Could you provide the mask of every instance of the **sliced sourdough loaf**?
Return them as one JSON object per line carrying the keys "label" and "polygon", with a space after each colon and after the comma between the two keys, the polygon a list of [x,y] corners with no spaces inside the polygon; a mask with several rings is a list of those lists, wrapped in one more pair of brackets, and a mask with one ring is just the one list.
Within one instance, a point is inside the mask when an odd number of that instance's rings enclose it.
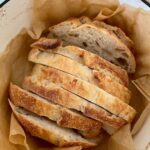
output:
{"label": "sliced sourdough loaf", "polygon": [[[105,70],[104,72],[114,80],[126,86],[128,85],[128,75],[126,71],[120,67],[113,64],[99,56],[95,54],[80,48],[75,46],[68,46],[62,47],[61,45],[63,44],[57,39],[52,39],[42,38],[32,44],[31,47],[36,48],[40,50],[48,52],[52,52],[65,56],[78,62],[92,69],[99,70],[97,71],[103,72],[103,70]],[[32,55],[32,50],[29,55],[29,60],[30,58],[30,54],[31,56],[35,54],[34,49]],[[56,46],[57,44],[57,48]]]}
{"label": "sliced sourdough loaf", "polygon": [[51,143],[60,147],[71,146],[82,146],[83,148],[87,148],[91,147],[96,146],[96,143],[95,143],[83,138],[78,134],[73,131],[73,130],[60,127],[58,125],[51,121],[43,117],[39,117],[39,116],[24,109],[19,107],[15,107],[11,102],[11,106],[15,115],[17,119],[26,130],[32,135],[36,137],[38,137]]}
{"label": "sliced sourdough loaf", "polygon": [[42,64],[48,66],[58,69],[71,74],[89,82],[100,87],[109,93],[119,98],[125,102],[127,103],[129,102],[131,93],[130,92],[126,87],[116,81],[112,76],[113,75],[106,74],[108,73],[104,70],[106,69],[101,68],[101,72],[96,70],[92,70],[86,66],[78,62],[71,59],[60,54],[43,52],[37,49],[34,49],[30,51],[28,59],[33,62],[36,63]]}
{"label": "sliced sourdough loaf", "polygon": [[104,89],[99,88],[96,86],[69,74],[53,68],[40,65],[38,65],[36,64],[33,70],[32,75],[34,77],[39,79],[40,80],[45,80],[45,83],[46,81],[48,85],[51,81],[52,82],[73,93],[95,104],[109,111],[113,114],[122,118],[129,122],[131,122],[133,119],[136,113],[136,111],[131,107],[125,103],[123,102],[118,98],[111,95],[103,90]]}
{"label": "sliced sourdough loaf", "polygon": [[133,55],[127,46],[112,32],[111,31],[93,24],[91,23],[86,23],[82,24],[79,19],[75,18],[60,23],[49,28],[50,32],[53,36],[53,37],[57,37],[61,39],[67,43],[65,44],[72,44],[86,49],[94,53],[98,54],[104,58],[120,66],[125,69],[130,73],[136,72],[135,71],[135,66],[136,68],[135,60]]}
{"label": "sliced sourdough loaf", "polygon": [[100,122],[93,120],[82,115],[78,113],[58,105],[52,104],[54,103],[49,102],[42,98],[25,90],[24,90],[19,87],[15,85],[11,84],[10,87],[10,96],[11,100],[15,105],[16,106],[22,107],[29,111],[30,111],[40,116],[42,116],[46,117],[51,120],[56,121],[58,125],[64,127],[77,129],[77,130],[81,131],[82,134],[88,138],[96,137],[96,136],[100,134],[101,124]]}
{"label": "sliced sourdough loaf", "polygon": [[79,111],[83,113],[84,115],[99,121],[103,123],[102,127],[110,134],[112,134],[118,129],[126,123],[128,122],[125,120],[116,116],[102,108],[92,103],[91,103],[84,99],[72,93],[53,83],[46,80],[42,80],[37,77],[33,76],[28,76],[30,77],[26,77],[23,83],[23,87],[26,89],[43,97],[51,102],[64,106],[64,107]]}

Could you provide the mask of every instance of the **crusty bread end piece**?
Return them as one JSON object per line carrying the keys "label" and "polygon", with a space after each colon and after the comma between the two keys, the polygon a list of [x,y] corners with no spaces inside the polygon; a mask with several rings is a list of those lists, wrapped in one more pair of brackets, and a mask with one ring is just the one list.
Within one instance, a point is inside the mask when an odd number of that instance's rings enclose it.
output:
{"label": "crusty bread end piece", "polygon": [[119,27],[113,26],[106,23],[102,21],[97,20],[95,19],[96,20],[91,20],[91,19],[85,16],[83,16],[79,18],[79,21],[83,24],[87,23],[91,23],[99,27],[105,28],[105,29],[109,30],[109,31],[114,33],[129,49],[133,51],[131,52],[134,52],[133,45],[134,47],[134,44],[132,40],[127,36],[126,35]]}
{"label": "crusty bread end piece", "polygon": [[95,143],[83,138],[78,134],[74,132],[74,131],[70,129],[62,128],[57,125],[53,122],[47,119],[34,114],[22,108],[16,107],[11,103],[11,105],[13,112],[15,115],[17,119],[25,129],[26,130],[32,135],[36,137],[38,137],[51,143],[55,145],[60,147],[75,146],[82,146],[83,148],[87,148],[92,147],[97,145]]}
{"label": "crusty bread end piece", "polygon": [[97,54],[106,59],[120,66],[125,69],[130,73],[134,73],[135,72],[136,62],[135,64],[135,59],[132,53],[124,43],[115,35],[110,31],[104,28],[96,26],[97,25],[87,23],[83,24],[82,24],[78,18],[73,18],[75,19],[70,19],[66,21],[60,23],[49,28],[50,32],[53,36],[53,37],[57,37],[61,39],[67,43],[65,44],[70,44],[75,45],[90,51]]}
{"label": "crusty bread end piece", "polygon": [[72,128],[79,130],[84,135],[89,138],[95,137],[98,135],[99,135],[101,127],[101,123],[92,119],[86,117],[76,112],[70,110],[61,106],[57,105],[47,101],[44,99],[34,94],[22,89],[19,87],[13,84],[11,84],[10,87],[10,96],[11,100],[15,105],[16,106],[25,108],[25,109],[34,113],[40,116],[43,116],[48,118],[51,120],[56,121],[58,125],[63,127]]}

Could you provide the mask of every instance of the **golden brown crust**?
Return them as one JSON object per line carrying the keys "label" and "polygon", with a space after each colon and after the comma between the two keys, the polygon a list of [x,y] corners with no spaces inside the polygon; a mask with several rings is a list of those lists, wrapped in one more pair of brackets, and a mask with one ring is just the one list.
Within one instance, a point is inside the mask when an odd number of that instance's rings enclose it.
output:
{"label": "golden brown crust", "polygon": [[88,134],[88,137],[93,137],[97,136],[100,132],[101,127],[101,123],[99,122],[88,118],[75,112],[73,112],[62,107],[57,105],[46,102],[47,101],[43,99],[20,88],[18,86],[11,84],[10,87],[10,93],[11,101],[17,106],[22,107],[41,116],[43,116],[47,117],[52,120],[57,122],[57,124],[64,127],[73,128],[75,129],[84,131],[85,134],[92,130],[95,134]]}
{"label": "golden brown crust", "polygon": [[88,106],[89,107],[85,107],[84,110],[84,114],[85,114],[90,117],[92,117],[96,119],[101,121],[102,119],[105,123],[106,122],[108,121],[110,125],[115,125],[115,129],[118,129],[127,123],[124,119],[114,116],[116,115],[106,113],[106,112],[99,110],[93,109],[92,107]]}
{"label": "golden brown crust", "polygon": [[[125,102],[128,103],[130,98],[130,92],[125,86],[120,83],[117,83],[120,81],[113,73],[109,72],[105,69],[101,68],[101,71],[99,68],[99,71],[95,70],[93,70],[82,64],[77,61],[61,55],[62,54],[43,52],[37,49],[32,49],[29,54],[28,59],[33,62],[36,63],[56,68],[63,71],[71,74],[89,82],[93,84],[98,86],[114,96],[118,97]],[[70,48],[69,47],[68,52],[66,48],[64,51],[68,54],[72,48]],[[60,51],[63,52],[62,48]]]}
{"label": "golden brown crust", "polygon": [[82,146],[84,148],[88,148],[93,146],[97,146],[93,143],[91,143],[87,141],[85,142],[84,140],[83,142],[78,140],[74,141],[67,140],[64,138],[56,134],[52,131],[48,130],[44,127],[42,127],[36,123],[35,123],[31,120],[28,119],[28,117],[23,115],[19,113],[14,111],[16,117],[21,124],[25,129],[26,130],[33,136],[38,137],[51,143],[60,147],[71,146]]}
{"label": "golden brown crust", "polygon": [[126,86],[128,86],[128,76],[127,72],[123,69],[113,64],[108,61],[107,61],[104,59],[103,59],[97,55],[93,55],[92,52],[90,55],[86,53],[85,53],[83,57],[84,57],[85,64],[91,68],[96,70],[100,70],[101,68],[105,69],[106,67],[108,71],[109,70],[112,74],[118,75],[116,76],[119,77],[122,81],[122,83]]}
{"label": "golden brown crust", "polygon": [[126,71],[127,70],[125,70],[120,67],[113,64],[99,56],[83,49],[73,46],[67,46],[68,50],[70,48],[73,52],[77,54],[77,52],[79,57],[80,55],[80,57],[84,63],[86,65],[90,68],[93,69],[98,70],[98,71],[102,69],[108,70],[111,74],[116,74],[114,75],[121,79],[120,83],[121,83],[126,86],[128,85],[128,75]]}
{"label": "golden brown crust", "polygon": [[38,126],[38,124],[35,124],[27,119],[27,118],[20,114],[16,112],[14,112],[16,117],[21,124],[25,129],[25,130],[31,134],[33,136],[38,137],[51,143],[56,145],[60,145],[61,144],[57,139],[57,137],[53,138],[50,137],[51,134],[49,133],[45,130]]}
{"label": "golden brown crust", "polygon": [[136,111],[131,107],[120,100],[120,99],[109,94],[103,90],[99,88],[94,85],[80,79],[56,69],[40,65],[36,65],[35,67],[32,75],[36,77],[38,77],[39,80],[47,82],[51,82],[56,84],[78,95],[104,108],[114,114],[118,116],[122,117],[129,122],[134,118],[135,114]]}
{"label": "golden brown crust", "polygon": [[73,126],[75,128],[79,128],[84,131],[89,131],[94,130],[92,131],[96,130],[98,135],[100,133],[101,123],[94,120],[92,120],[83,116],[82,118],[80,115],[75,116],[70,113],[66,108],[63,108],[61,111],[61,117],[62,117],[58,122],[58,124],[64,127],[69,125],[71,127]]}
{"label": "golden brown crust", "polygon": [[99,56],[95,54],[80,48],[75,46],[67,46],[66,48],[68,49],[80,57],[86,66],[87,66],[92,69],[98,70],[98,71],[102,69],[106,69],[104,70],[111,72],[109,73],[117,77],[122,80],[119,80],[120,83],[126,86],[128,85],[128,76],[127,71],[118,66],[115,65],[106,60]]}
{"label": "golden brown crust", "polygon": [[81,98],[77,96],[72,94],[73,93],[68,92],[61,88],[56,87],[52,85],[52,89],[49,85],[49,87],[45,86],[44,85],[41,81],[35,81],[30,78],[31,77],[26,77],[23,84],[25,88],[47,99],[48,100],[53,102],[64,106],[68,108],[74,109],[80,111],[85,115],[89,117],[99,121],[107,125],[116,129],[117,128],[119,128],[126,123],[126,121],[114,115],[114,116],[110,113],[99,107],[98,106],[88,102]]}
{"label": "golden brown crust", "polygon": [[44,116],[50,118],[52,117],[50,116],[55,116],[55,118],[53,117],[51,118],[56,121],[60,116],[59,117],[60,113],[59,110],[60,110],[59,106],[52,105],[45,102],[41,102],[41,101],[37,99],[41,99],[32,95],[26,91],[22,89],[15,85],[11,84],[10,87],[10,97],[11,101],[15,104],[15,106],[23,107],[24,108],[41,116]]}
{"label": "golden brown crust", "polygon": [[60,106],[45,102],[47,101],[39,97],[34,94],[30,93],[29,92],[24,90],[13,84],[11,84],[10,87],[10,96],[11,100],[15,105],[16,106],[22,107],[41,116],[49,117],[49,115],[51,119],[51,116],[55,116],[55,119],[53,117],[54,121],[56,119],[57,120],[60,116],[59,117],[60,112],[58,111],[62,108]]}
{"label": "golden brown crust", "polygon": [[54,103],[62,105],[66,107],[73,108],[71,107],[75,107],[77,109],[75,110],[80,110],[80,106],[81,102],[79,101],[75,101],[75,98],[79,99],[74,95],[59,87],[53,84],[50,85],[50,83],[48,87],[44,86],[45,84],[39,81],[35,82],[30,77],[26,77],[24,80],[23,85],[24,88],[32,92],[37,94],[42,97],[43,97],[48,100]]}
{"label": "golden brown crust", "polygon": [[[85,65],[87,65],[89,68],[98,70],[101,69],[105,69],[109,71],[113,74],[114,74],[123,81],[121,83],[125,85],[126,87],[128,84],[128,75],[126,71],[120,67],[113,64],[99,56],[83,49],[73,46],[68,46],[65,48],[70,48],[71,50],[69,51],[75,52],[75,54],[79,55],[77,56],[81,58]],[[32,44],[34,48],[38,48],[45,51],[48,50],[54,51],[54,52],[56,51],[57,53],[57,47],[56,49],[52,49],[46,48],[44,48],[49,46],[44,46],[48,44],[46,43],[50,43],[51,39],[42,38],[42,43],[41,40],[37,41],[36,42]]]}
{"label": "golden brown crust", "polygon": [[[43,52],[37,49],[32,49],[29,54],[28,59],[33,62],[36,63],[52,67],[63,71],[71,74],[89,82],[103,89],[109,93],[117,97],[118,97],[125,102],[128,103],[130,99],[130,92],[125,86],[121,84],[122,82],[114,75],[106,69],[99,68],[99,71],[95,70],[93,70],[89,68],[83,64],[81,64],[79,59],[74,60],[74,59],[63,56],[61,54],[53,53]],[[65,49],[64,52],[61,48],[60,53],[62,53],[63,52],[69,54],[70,50],[74,51],[73,50],[72,46],[71,48]],[[76,53],[75,57],[76,56],[81,57],[79,56],[81,55]],[[74,56],[69,56],[72,57]]]}
{"label": "golden brown crust", "polygon": [[116,82],[114,82],[114,79],[109,77],[106,74],[106,78],[103,74],[103,73],[93,70],[93,73],[95,77],[98,81],[97,84],[98,82],[99,87],[100,87],[106,91],[114,96],[118,97],[119,98],[124,101],[124,102],[128,104],[131,97],[131,91],[129,89],[122,85]]}

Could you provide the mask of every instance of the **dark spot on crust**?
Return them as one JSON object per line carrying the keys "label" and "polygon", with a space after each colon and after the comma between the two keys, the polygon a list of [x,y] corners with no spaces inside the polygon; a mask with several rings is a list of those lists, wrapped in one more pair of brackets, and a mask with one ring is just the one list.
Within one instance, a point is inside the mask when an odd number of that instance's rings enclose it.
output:
{"label": "dark spot on crust", "polygon": [[79,35],[76,33],[72,34],[74,33],[69,33],[70,36],[78,37]]}
{"label": "dark spot on crust", "polygon": [[100,46],[98,42],[96,40],[96,45],[99,46]]}
{"label": "dark spot on crust", "polygon": [[75,79],[70,83],[72,86],[76,86],[77,82],[77,79]]}
{"label": "dark spot on crust", "polygon": [[82,42],[83,46],[87,47],[88,46],[86,42]]}
{"label": "dark spot on crust", "polygon": [[87,26],[87,28],[92,28],[89,26]]}
{"label": "dark spot on crust", "polygon": [[54,49],[58,47],[58,45],[59,47],[61,43],[60,40],[54,39],[55,40],[51,40],[51,42],[48,42],[44,43],[44,48],[47,49]]}
{"label": "dark spot on crust", "polygon": [[83,52],[78,56],[82,58],[84,56],[84,52]]}
{"label": "dark spot on crust", "polygon": [[32,44],[31,47],[45,49],[43,50],[50,49],[54,49],[61,45],[62,41],[61,43],[61,40],[57,39],[42,39]]}

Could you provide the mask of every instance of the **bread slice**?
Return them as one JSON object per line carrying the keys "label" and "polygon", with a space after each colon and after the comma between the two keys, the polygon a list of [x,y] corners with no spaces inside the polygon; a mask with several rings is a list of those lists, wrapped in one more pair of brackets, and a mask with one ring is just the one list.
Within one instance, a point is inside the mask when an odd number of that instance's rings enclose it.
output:
{"label": "bread slice", "polygon": [[83,16],[79,18],[79,21],[83,24],[87,23],[91,23],[99,27],[105,28],[105,29],[109,30],[109,31],[114,33],[128,48],[133,52],[133,48],[134,44],[132,40],[127,36],[126,35],[119,27],[113,26],[105,23],[105,22],[97,20],[92,20],[89,18],[85,16]]}
{"label": "bread slice", "polygon": [[89,23],[82,24],[79,19],[75,18],[60,23],[49,28],[50,32],[53,36],[53,37],[57,37],[61,39],[67,43],[65,44],[72,44],[80,47],[90,51],[94,53],[98,54],[104,58],[120,66],[125,69],[130,73],[131,73],[135,72],[135,68],[136,66],[134,56],[125,44],[121,42],[121,40],[111,32],[105,28],[99,27],[93,24],[89,24]]}
{"label": "bread slice", "polygon": [[124,86],[116,81],[114,78],[105,72],[105,69],[101,69],[101,72],[99,71],[89,69],[88,67],[77,62],[69,58],[59,54],[43,52],[37,49],[34,49],[30,51],[28,59],[32,62],[41,64],[55,68],[71,74],[89,82],[100,87],[109,93],[119,98],[125,102],[128,103],[130,99],[131,95],[130,91]]}
{"label": "bread slice", "polygon": [[118,98],[111,95],[103,90],[104,89],[99,88],[96,86],[78,78],[66,73],[56,69],[40,65],[35,65],[34,70],[33,68],[32,76],[35,77],[39,78],[39,80],[45,80],[45,81],[48,85],[51,81],[52,82],[73,93],[84,98],[89,101],[109,111],[113,114],[120,117],[129,122],[131,122],[133,119],[135,115],[136,111],[131,107],[125,103],[123,102]]}
{"label": "bread slice", "polygon": [[[57,41],[61,41],[57,39],[52,39],[42,38],[32,44],[31,47],[36,48],[37,48],[40,50],[48,52],[52,52],[65,56],[82,64],[92,69],[97,70],[101,72],[107,72],[105,73],[116,81],[126,86],[128,85],[128,75],[126,71],[120,67],[113,64],[99,56],[95,54],[80,48],[75,46],[68,46],[62,47],[62,43]],[[30,60],[30,55],[33,53],[29,54],[29,58]],[[58,46],[57,43],[60,43]],[[58,47],[54,46],[57,45]],[[51,48],[54,47],[56,48]],[[103,71],[104,70],[106,71]]]}
{"label": "bread slice", "polygon": [[28,77],[26,77],[23,83],[23,87],[26,89],[43,97],[51,102],[61,105],[67,108],[68,108],[82,112],[85,116],[92,118],[99,121],[103,123],[102,127],[110,134],[112,134],[127,122],[123,119],[114,115],[113,114],[90,102],[70,92],[51,82],[48,82],[44,80],[40,80],[39,78],[32,76]]}
{"label": "bread slice", "polygon": [[16,106],[25,108],[25,109],[38,115],[46,117],[51,120],[56,121],[58,125],[64,127],[77,129],[77,130],[81,131],[82,134],[88,138],[97,137],[95,136],[99,135],[101,127],[101,123],[99,122],[86,117],[76,112],[70,110],[61,106],[53,104],[54,103],[49,102],[42,98],[25,90],[24,90],[19,87],[15,85],[11,84],[10,87],[10,96],[11,100],[15,105]]}
{"label": "bread slice", "polygon": [[96,146],[96,143],[95,143],[83,138],[78,134],[73,131],[74,130],[59,127],[58,125],[51,121],[43,117],[39,117],[39,116],[28,111],[22,108],[18,107],[15,107],[12,103],[11,105],[12,109],[17,119],[25,129],[26,130],[33,136],[40,138],[49,142],[55,145],[60,147],[75,146],[82,146],[83,148],[87,148],[91,147]]}

